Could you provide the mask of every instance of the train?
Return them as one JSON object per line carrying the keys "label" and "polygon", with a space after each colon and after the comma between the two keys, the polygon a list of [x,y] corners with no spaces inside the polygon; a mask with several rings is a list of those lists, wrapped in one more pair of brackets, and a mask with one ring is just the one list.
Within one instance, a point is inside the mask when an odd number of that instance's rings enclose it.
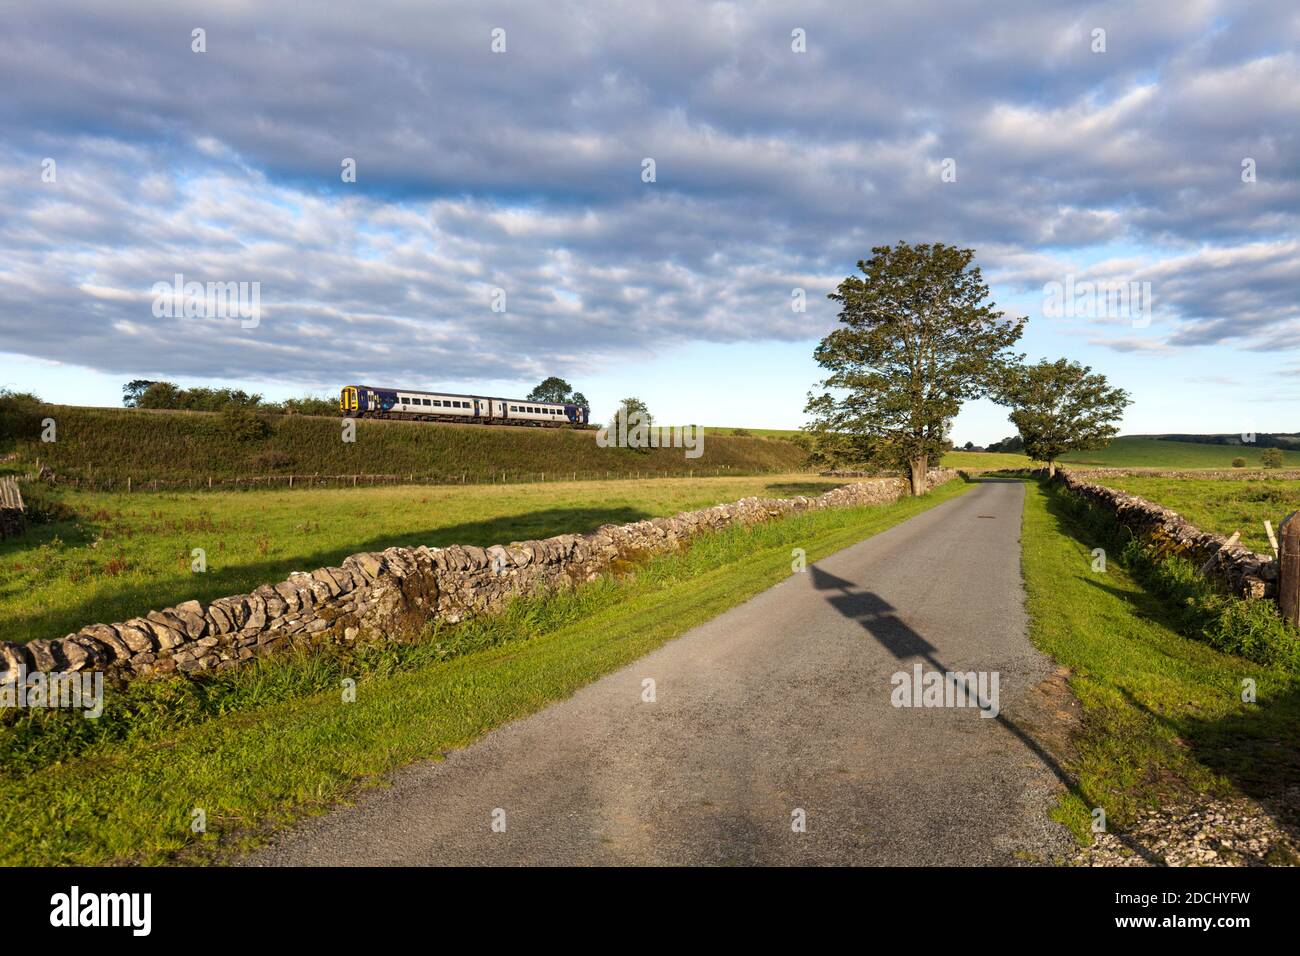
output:
{"label": "train", "polygon": [[346,417],[390,419],[432,422],[436,421],[478,424],[498,424],[578,428],[587,426],[589,419],[589,407],[582,405],[442,392],[432,392],[399,388],[384,388],[362,385],[346,385],[340,391],[340,412]]}

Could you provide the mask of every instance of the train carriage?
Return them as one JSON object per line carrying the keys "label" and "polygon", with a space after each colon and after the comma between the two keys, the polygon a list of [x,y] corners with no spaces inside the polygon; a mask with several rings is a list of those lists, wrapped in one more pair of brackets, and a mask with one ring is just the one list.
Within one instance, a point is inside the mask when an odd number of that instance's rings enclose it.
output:
{"label": "train carriage", "polygon": [[476,395],[354,385],[347,385],[340,392],[340,410],[343,416],[420,421],[437,421],[482,424],[507,424],[546,427],[580,427],[588,423],[589,408],[571,403],[554,403]]}

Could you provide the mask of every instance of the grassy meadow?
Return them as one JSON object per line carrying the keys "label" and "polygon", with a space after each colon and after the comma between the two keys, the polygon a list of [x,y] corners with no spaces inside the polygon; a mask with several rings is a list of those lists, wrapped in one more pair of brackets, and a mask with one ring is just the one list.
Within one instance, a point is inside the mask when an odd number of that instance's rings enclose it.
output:
{"label": "grassy meadow", "polygon": [[[673,478],[528,484],[271,490],[256,492],[90,492],[40,486],[41,504],[59,520],[32,524],[25,536],[0,543],[0,639],[16,641],[63,636],[87,624],[117,621],[193,598],[207,601],[285,579],[289,572],[336,564],[351,553],[397,546],[486,545],[594,530],[599,525],[667,515],[753,495],[776,497],[820,493],[844,482],[798,474],[743,478]],[[194,548],[205,551],[207,572],[191,572]]]}
{"label": "grassy meadow", "polygon": [[[1070,669],[1069,685],[1082,704],[1082,729],[1073,743],[1076,753],[1063,757],[1076,784],[1062,800],[1057,817],[1087,843],[1092,807],[1104,807],[1112,832],[1134,820],[1140,809],[1175,803],[1202,794],[1275,797],[1300,784],[1300,760],[1293,743],[1300,738],[1300,674],[1222,652],[1178,631],[1179,610],[1144,590],[1116,560],[1108,562],[1105,573],[1092,571],[1095,542],[1054,492],[1036,482],[1028,482],[1022,537],[1022,558],[1034,644]],[[1242,702],[1242,681],[1248,678],[1256,682],[1256,703]]]}
{"label": "grassy meadow", "polygon": [[1300,480],[1238,479],[1224,480],[1135,476],[1115,476],[1102,479],[1104,485],[1135,494],[1174,510],[1202,529],[1227,536],[1240,530],[1242,544],[1258,553],[1272,554],[1263,524],[1265,520],[1271,521],[1275,531],[1284,517],[1300,508]]}
{"label": "grassy meadow", "polygon": [[[1063,456],[1062,461],[1072,465],[1117,468],[1205,469],[1231,469],[1233,458],[1244,457],[1248,468],[1259,468],[1263,448],[1252,446],[1234,446],[1171,441],[1137,436],[1120,436],[1103,449],[1069,453]],[[1300,452],[1288,450],[1283,452],[1284,468],[1300,468]]]}
{"label": "grassy meadow", "polygon": [[[104,715],[93,722],[69,711],[29,711],[0,730],[0,865],[196,862],[226,857],[303,814],[323,811],[406,763],[466,745],[495,727],[536,711],[786,578],[791,572],[791,548],[800,547],[814,561],[965,492],[970,486],[955,480],[924,496],[886,505],[812,512],[700,536],[683,552],[655,557],[631,574],[603,577],[569,592],[514,602],[504,612],[450,627],[434,627],[415,643],[265,659],[251,667],[195,680],[144,681],[106,697]],[[200,835],[190,830],[191,808],[205,809],[208,831]],[[339,689],[343,677],[356,679],[356,702],[343,703]]]}

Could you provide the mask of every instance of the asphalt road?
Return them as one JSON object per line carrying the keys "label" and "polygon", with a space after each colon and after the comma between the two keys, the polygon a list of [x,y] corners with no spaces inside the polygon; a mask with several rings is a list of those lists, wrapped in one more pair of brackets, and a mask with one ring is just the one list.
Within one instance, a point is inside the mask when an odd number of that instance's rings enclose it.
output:
{"label": "asphalt road", "polygon": [[[257,865],[582,864],[990,864],[1053,860],[1068,847],[1065,831],[1046,817],[1059,785],[1056,769],[1029,729],[1044,719],[1033,690],[1054,668],[1027,640],[1019,544],[1023,485],[989,482],[815,565],[553,706],[501,728],[441,761],[416,764],[395,774],[390,788],[366,793],[357,804],[304,822],[243,862]],[[980,705],[992,713],[992,686],[970,707],[895,707],[893,674],[912,676],[915,664],[928,671],[997,672],[997,717],[980,717]],[[654,702],[643,701],[645,679],[654,680]]]}

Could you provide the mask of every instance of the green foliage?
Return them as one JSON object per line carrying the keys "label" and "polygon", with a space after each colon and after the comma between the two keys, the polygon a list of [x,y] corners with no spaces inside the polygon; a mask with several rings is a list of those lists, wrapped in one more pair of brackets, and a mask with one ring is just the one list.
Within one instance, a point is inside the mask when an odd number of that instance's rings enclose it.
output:
{"label": "green foliage", "polygon": [[304,396],[299,398],[290,398],[278,403],[262,403],[260,407],[268,411],[278,411],[283,414],[290,415],[335,416],[340,414],[338,397],[325,398],[313,396]]}
{"label": "green foliage", "polygon": [[1284,459],[1282,451],[1275,447],[1265,448],[1260,457],[1261,463],[1263,467],[1271,469],[1282,468]]}
{"label": "green foliage", "polygon": [[1109,387],[1104,375],[1091,373],[1090,367],[1063,358],[1054,362],[1045,360],[1033,365],[1010,369],[997,390],[997,401],[1011,407],[1010,421],[1017,427],[1026,455],[1052,465],[1066,452],[1087,450],[1105,446],[1118,432],[1117,422],[1131,401],[1125,390]]}
{"label": "green foliage", "polygon": [[1233,458],[1231,464],[1233,468],[1244,468],[1246,465],[1246,458],[1238,456]]}
{"label": "green foliage", "polygon": [[911,467],[915,487],[916,473],[947,450],[947,428],[965,400],[985,395],[1013,358],[1008,351],[1020,338],[1026,319],[1006,320],[990,299],[972,250],[937,244],[875,246],[871,259],[857,263],[864,277],[847,276],[830,298],[840,303],[839,325],[815,349],[815,360],[830,373],[821,383],[824,393],[810,396],[806,411],[813,416],[813,431],[842,435],[854,459],[898,467]]}
{"label": "green foliage", "polygon": [[[162,409],[219,412],[231,407],[248,408],[261,405],[262,397],[258,394],[250,394],[240,390],[225,388],[209,388],[199,387],[188,389],[181,388],[170,382],[161,381],[150,383],[135,399],[135,407],[147,409]],[[129,383],[128,389],[140,382]]]}
{"label": "green foliage", "polygon": [[48,415],[48,410],[36,395],[24,392],[16,392],[6,388],[0,388],[0,447],[7,447],[16,441],[34,441],[39,439],[42,419]]}
{"label": "green foliage", "polygon": [[271,429],[266,419],[250,407],[243,405],[229,405],[220,412],[220,428],[225,437],[234,442],[241,443],[260,441],[271,434]]}
{"label": "green foliage", "polygon": [[132,408],[139,407],[140,398],[152,385],[156,384],[153,380],[135,379],[123,385],[123,406]]}
{"label": "green foliage", "polygon": [[632,415],[641,414],[644,425],[653,425],[653,417],[644,401],[636,397],[628,397],[621,401],[612,418],[610,425],[611,429],[618,429],[621,421],[625,420],[629,422],[628,428],[635,427],[636,422],[632,419]]}
{"label": "green foliage", "polygon": [[1010,436],[989,445],[986,450],[992,453],[1020,453],[1024,451],[1024,442],[1018,433],[1017,435]]}
{"label": "green foliage", "polygon": [[574,392],[571,385],[566,381],[558,377],[552,376],[547,378],[531,391],[526,397],[527,401],[558,403],[571,403],[581,406],[588,406],[587,399],[580,393]]}

